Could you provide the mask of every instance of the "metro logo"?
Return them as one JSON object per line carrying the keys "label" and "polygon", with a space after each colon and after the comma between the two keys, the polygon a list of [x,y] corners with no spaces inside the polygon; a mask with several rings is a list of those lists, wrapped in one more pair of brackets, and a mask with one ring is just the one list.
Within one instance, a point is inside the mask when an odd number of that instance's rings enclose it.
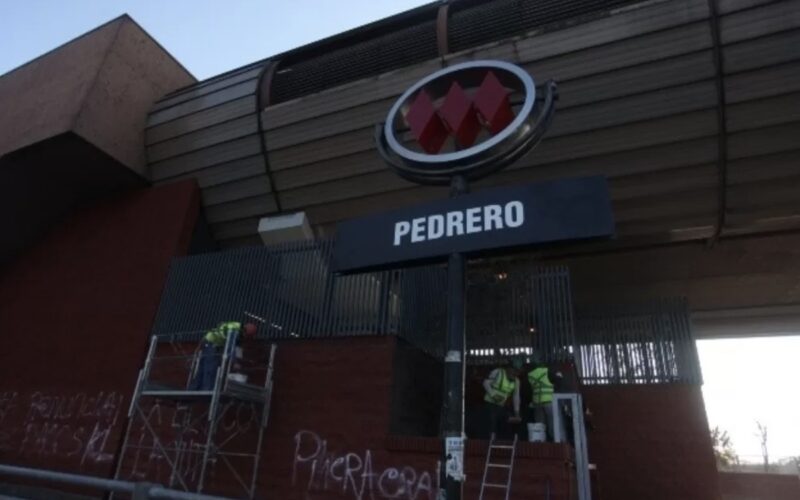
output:
{"label": "metro logo", "polygon": [[424,88],[419,91],[405,115],[404,119],[420,145],[427,153],[437,153],[441,150],[449,135],[453,136],[458,147],[463,148],[473,146],[482,128],[489,130],[492,136],[508,126],[515,117],[509,99],[510,92],[499,80],[492,70],[486,72],[482,82],[475,93],[474,99],[469,96],[458,82],[452,82],[440,106],[437,111],[428,92]]}
{"label": "metro logo", "polygon": [[[398,98],[389,111],[384,123],[376,125],[376,147],[386,163],[402,177],[421,184],[448,185],[454,176],[469,181],[479,179],[511,164],[532,149],[542,138],[553,117],[557,95],[555,82],[546,82],[539,97],[535,82],[529,73],[516,65],[502,61],[483,60],[462,63],[444,68],[418,81]],[[408,132],[416,141],[409,141]]]}

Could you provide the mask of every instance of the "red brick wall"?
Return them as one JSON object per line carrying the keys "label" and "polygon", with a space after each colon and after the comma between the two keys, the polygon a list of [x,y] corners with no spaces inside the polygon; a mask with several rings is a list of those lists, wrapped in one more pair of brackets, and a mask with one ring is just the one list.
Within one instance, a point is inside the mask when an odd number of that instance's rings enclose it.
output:
{"label": "red brick wall", "polygon": [[171,258],[186,251],[199,208],[198,190],[192,181],[141,190],[78,210],[24,255],[11,264],[0,278],[0,331],[3,347],[0,351],[0,462],[103,475],[110,474],[132,391]]}
{"label": "red brick wall", "polygon": [[720,488],[723,500],[795,500],[800,499],[800,477],[793,475],[761,474],[757,473],[739,473],[719,472],[719,478]]}
{"label": "red brick wall", "polygon": [[[395,341],[393,337],[363,337],[357,338],[284,342],[278,346],[273,410],[268,428],[259,480],[259,491],[269,499],[345,499],[414,498],[421,500],[433,500],[438,482],[437,474],[441,442],[435,438],[393,437],[389,435],[391,394]],[[551,500],[568,500],[571,484],[568,448],[559,445],[525,446],[521,450],[515,473],[513,498],[545,498],[545,478],[550,478]],[[476,498],[485,456],[485,442],[471,441],[468,446],[466,464],[468,498]]]}
{"label": "red brick wall", "polygon": [[601,500],[715,500],[719,498],[718,480],[701,390],[698,385],[612,385],[583,387],[586,404],[592,409],[594,429],[589,431],[589,448],[590,460],[597,465]]}

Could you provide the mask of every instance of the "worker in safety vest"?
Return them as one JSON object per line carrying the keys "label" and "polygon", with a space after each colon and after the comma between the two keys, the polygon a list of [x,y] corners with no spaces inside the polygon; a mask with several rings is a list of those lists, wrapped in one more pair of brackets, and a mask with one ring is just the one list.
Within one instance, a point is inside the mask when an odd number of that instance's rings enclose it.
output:
{"label": "worker in safety vest", "polygon": [[552,406],[554,387],[547,365],[540,361],[534,362],[534,367],[527,375],[528,381],[532,390],[532,396],[528,411],[527,423],[540,423],[546,425],[546,432],[548,441],[553,441],[553,410]]}
{"label": "worker in safety vest", "polygon": [[[213,389],[217,372],[222,360],[222,350],[226,344],[229,336],[236,332],[245,338],[253,338],[257,331],[256,325],[252,323],[242,324],[238,322],[221,322],[213,329],[205,333],[201,347],[201,353],[197,371],[190,387],[191,390],[198,390],[207,391]],[[231,350],[235,346],[231,345]],[[227,354],[232,355],[232,351]]]}
{"label": "worker in safety vest", "polygon": [[512,419],[519,420],[520,412],[520,396],[519,391],[520,385],[518,377],[523,365],[522,360],[514,359],[505,366],[494,369],[482,383],[485,390],[484,403],[484,410],[486,417],[488,432],[500,436],[505,436],[508,432],[509,413],[507,409],[507,402],[511,399],[514,413]]}

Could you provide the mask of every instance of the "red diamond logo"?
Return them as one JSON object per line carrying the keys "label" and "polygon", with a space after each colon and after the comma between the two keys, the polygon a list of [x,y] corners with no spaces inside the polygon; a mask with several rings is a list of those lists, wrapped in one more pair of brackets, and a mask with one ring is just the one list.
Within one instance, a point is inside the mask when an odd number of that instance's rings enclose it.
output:
{"label": "red diamond logo", "polygon": [[456,146],[466,149],[474,144],[483,127],[487,128],[492,135],[499,133],[513,121],[514,115],[509,98],[509,92],[492,71],[488,71],[472,99],[457,82],[453,82],[444,97],[443,101],[437,111],[429,94],[423,89],[418,92],[404,117],[412,133],[424,151],[430,154],[436,154],[441,150],[450,135],[454,135]]}
{"label": "red diamond logo", "polygon": [[510,124],[514,120],[514,115],[509,100],[509,92],[502,84],[493,72],[489,71],[475,94],[474,105],[480,114],[489,130],[493,134],[497,134]]}
{"label": "red diamond logo", "polygon": [[465,148],[471,146],[474,142],[481,128],[481,126],[476,112],[471,101],[460,85],[456,82],[453,82],[445,97],[444,101],[439,109],[439,115],[449,127],[451,132],[455,137],[458,145]]}
{"label": "red diamond logo", "polygon": [[448,135],[448,131],[441,119],[438,115],[431,99],[425,90],[421,90],[416,97],[405,116],[405,120],[418,142],[427,153],[432,154],[439,152],[447,139]]}

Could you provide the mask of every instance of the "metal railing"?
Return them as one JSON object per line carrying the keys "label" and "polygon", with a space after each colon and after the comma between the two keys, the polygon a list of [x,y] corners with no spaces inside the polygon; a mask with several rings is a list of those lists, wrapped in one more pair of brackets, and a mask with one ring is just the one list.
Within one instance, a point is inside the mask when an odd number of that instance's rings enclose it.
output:
{"label": "metal railing", "polygon": [[[446,269],[441,264],[340,276],[331,271],[334,240],[299,241],[268,247],[252,247],[174,259],[152,333],[183,340],[195,340],[220,321],[243,320],[242,311],[262,321],[258,336],[268,339],[317,338],[368,335],[398,335],[434,357],[442,359],[446,316]],[[506,262],[480,261],[468,272],[466,338],[470,364],[495,364],[511,355],[534,356],[544,361],[575,360],[580,374],[587,383],[644,383],[699,382],[701,377],[686,303],[681,298],[620,306],[595,306],[574,311],[569,271],[565,266],[540,267],[526,261]]]}
{"label": "metal railing", "polygon": [[[434,356],[442,356],[446,316],[446,268],[436,265],[338,276],[330,269],[334,241],[301,241],[269,247],[253,247],[175,259],[172,263],[153,330],[154,334],[178,340],[197,340],[207,329],[224,320],[243,320],[241,311],[262,321],[259,337],[271,339],[338,337],[364,335],[399,335]],[[526,349],[562,358],[574,342],[571,296],[568,271],[563,267],[532,267],[509,274],[475,269],[468,276],[467,340],[472,349],[482,349],[482,355],[475,358],[487,362]]]}
{"label": "metal railing", "polygon": [[578,358],[583,382],[593,384],[703,383],[694,336],[692,332],[688,304],[684,298],[669,298],[632,304],[595,306],[579,309],[577,315]]}
{"label": "metal railing", "polygon": [[0,465],[0,477],[5,476],[26,479],[32,479],[45,482],[80,487],[105,492],[129,494],[133,500],[165,499],[188,500],[226,500],[227,497],[215,496],[185,492],[166,488],[157,484],[142,482],[133,482],[109,479],[97,477],[39,469],[7,465]]}

